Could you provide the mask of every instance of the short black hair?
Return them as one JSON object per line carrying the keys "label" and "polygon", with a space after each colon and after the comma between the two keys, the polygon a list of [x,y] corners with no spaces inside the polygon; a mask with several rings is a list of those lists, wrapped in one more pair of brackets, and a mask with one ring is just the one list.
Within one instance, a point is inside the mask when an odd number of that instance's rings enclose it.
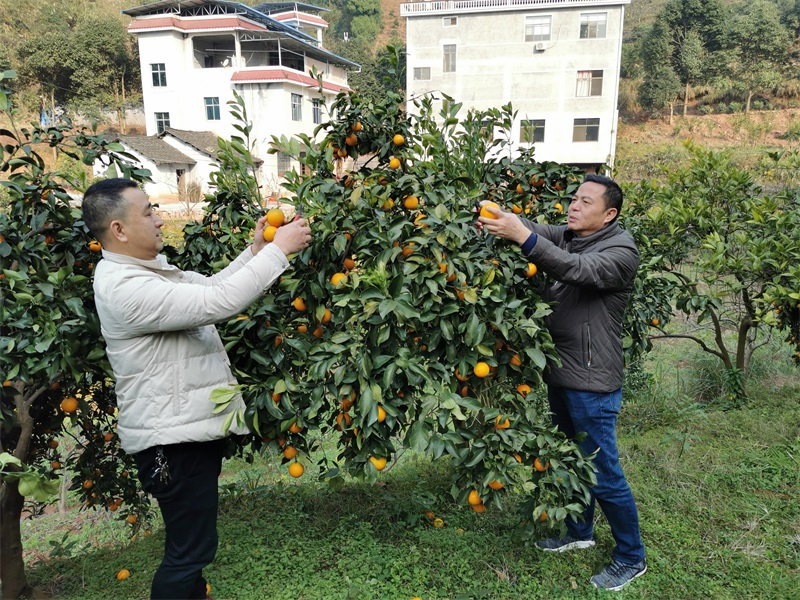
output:
{"label": "short black hair", "polygon": [[98,181],[89,187],[85,192],[82,204],[83,220],[95,237],[102,242],[106,235],[111,222],[124,216],[127,209],[127,204],[121,193],[126,189],[139,187],[135,181],[123,178],[111,178]]}
{"label": "short black hair", "polygon": [[584,182],[593,182],[605,186],[604,198],[605,198],[606,209],[615,208],[617,213],[611,223],[615,221],[621,212],[623,201],[623,193],[619,185],[611,178],[595,174],[587,174],[584,179]]}

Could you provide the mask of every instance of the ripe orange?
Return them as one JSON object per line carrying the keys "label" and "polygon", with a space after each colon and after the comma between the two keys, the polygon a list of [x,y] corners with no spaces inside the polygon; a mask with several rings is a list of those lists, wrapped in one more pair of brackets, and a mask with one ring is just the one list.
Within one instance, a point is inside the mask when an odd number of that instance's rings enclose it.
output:
{"label": "ripe orange", "polygon": [[308,329],[307,325],[305,324],[299,324],[297,328],[298,332],[303,333],[307,333]]}
{"label": "ripe orange", "polygon": [[479,492],[475,489],[470,491],[468,498],[468,503],[474,506],[482,503],[482,501]]}
{"label": "ripe orange", "polygon": [[537,471],[542,472],[546,471],[549,467],[550,465],[549,461],[543,464],[539,457],[536,457],[533,464],[534,467]]}
{"label": "ripe orange", "polygon": [[521,357],[516,353],[514,354],[513,354],[510,360],[510,364],[514,365],[515,366],[521,366]]}
{"label": "ripe orange", "polygon": [[482,503],[476,505],[472,505],[472,509],[477,513],[484,513],[486,510],[486,506]]}
{"label": "ripe orange", "polygon": [[281,398],[281,394],[279,393],[273,392],[271,397],[274,403],[277,404],[280,402]]}
{"label": "ripe orange", "polygon": [[553,208],[560,214],[563,212],[563,208],[562,204],[557,202],[558,203],[555,203]]}
{"label": "ripe orange", "polygon": [[340,283],[343,283],[347,278],[347,274],[339,272],[333,275],[330,280],[331,284],[335,287],[339,287]]}
{"label": "ripe orange", "polygon": [[430,226],[424,220],[428,217],[423,213],[421,213],[415,217],[414,221],[415,225],[416,225],[421,228],[427,228]]}
{"label": "ripe orange", "polygon": [[524,397],[526,397],[528,393],[532,392],[531,391],[531,387],[527,384],[522,383],[524,384],[519,384],[516,389],[518,393]]}
{"label": "ripe orange", "polygon": [[295,422],[289,427],[289,431],[296,434],[300,433],[302,431],[302,427],[296,422]]}
{"label": "ripe orange", "polygon": [[510,420],[507,416],[503,421],[503,415],[497,415],[495,427],[497,429],[508,429],[510,426]]}
{"label": "ripe orange", "polygon": [[542,511],[542,512],[539,518],[539,521],[542,522],[548,519],[548,515],[546,511]]}
{"label": "ripe orange", "polygon": [[317,320],[323,324],[330,322],[332,315],[331,311],[327,308],[325,308],[323,315]]}
{"label": "ripe orange", "polygon": [[490,366],[485,362],[481,361],[477,362],[473,369],[475,376],[482,378],[486,377],[490,371]]}
{"label": "ripe orange", "polygon": [[301,312],[305,311],[306,309],[306,305],[302,297],[298,297],[293,300],[292,305],[295,309]]}
{"label": "ripe orange", "polygon": [[2,387],[10,387],[14,384],[9,380],[5,380],[2,385],[4,386]]}
{"label": "ripe orange", "polygon": [[285,221],[285,216],[282,210],[278,208],[271,208],[267,213],[266,218],[268,225],[272,226],[277,228],[282,226]]}
{"label": "ripe orange", "polygon": [[401,165],[401,163],[400,159],[396,157],[392,157],[389,162],[389,167],[392,169],[399,169]]}
{"label": "ripe orange", "polygon": [[409,210],[413,210],[417,209],[419,205],[419,201],[417,197],[413,195],[409,195],[404,197],[403,203],[404,207]]}
{"label": "ripe orange", "polygon": [[346,145],[350,146],[354,146],[358,144],[358,138],[356,134],[355,133],[351,133],[346,136],[345,141]]}
{"label": "ripe orange", "polygon": [[57,470],[61,468],[62,464],[58,461],[54,461],[52,462],[51,463],[51,467],[53,470]]}
{"label": "ripe orange", "polygon": [[126,522],[132,525],[136,523],[138,519],[136,515],[134,514],[129,514],[126,518]]}
{"label": "ripe orange", "polygon": [[384,422],[386,418],[387,414],[384,408],[380,405],[378,405],[377,410],[377,418],[378,422]]}
{"label": "ripe orange", "polygon": [[521,194],[525,193],[524,192],[524,189],[523,189],[521,184],[519,182],[516,186],[516,193]]}
{"label": "ripe orange", "polygon": [[283,450],[283,454],[286,459],[290,459],[290,460],[295,458],[297,454],[297,450],[295,447],[291,446],[286,446]]}
{"label": "ripe orange", "polygon": [[526,277],[530,278],[531,277],[532,277],[537,273],[538,269],[535,263],[529,263],[527,264],[526,273]]}
{"label": "ripe orange", "polygon": [[129,570],[124,568],[123,568],[116,573],[116,578],[118,581],[122,581],[127,579],[129,578],[131,574]]}
{"label": "ripe orange", "polygon": [[355,132],[360,132],[363,128],[363,124],[357,121],[351,126],[351,130]]}
{"label": "ripe orange", "polygon": [[482,206],[479,213],[480,217],[491,219],[497,219],[498,217],[493,213],[489,211],[487,207],[494,208],[492,209],[501,210],[498,204],[494,202],[488,202]]}
{"label": "ripe orange", "polygon": [[382,210],[387,211],[394,207],[394,201],[390,198],[389,198],[382,204]]}
{"label": "ripe orange", "polygon": [[60,405],[61,410],[66,413],[73,413],[77,410],[78,406],[78,401],[73,397],[68,397],[63,399]]}
{"label": "ripe orange", "polygon": [[382,457],[369,456],[369,459],[372,464],[378,471],[382,471],[385,467],[387,463],[387,459]]}
{"label": "ripe orange", "polygon": [[298,462],[294,462],[289,466],[288,471],[290,475],[295,478],[298,478],[304,474],[304,468],[302,464]]}
{"label": "ripe orange", "polygon": [[537,188],[542,188],[545,182],[543,177],[539,177],[533,176],[530,180],[531,185],[532,185]]}
{"label": "ripe orange", "polygon": [[84,481],[83,485],[84,489],[91,489],[93,486],[93,481],[90,479],[88,479]]}
{"label": "ripe orange", "polygon": [[311,334],[318,339],[322,338],[324,334],[324,328],[322,325],[318,325]]}
{"label": "ripe orange", "polygon": [[499,490],[503,488],[504,484],[499,481],[495,480],[488,482],[488,486],[492,489],[495,490]]}
{"label": "ripe orange", "polygon": [[263,237],[266,242],[272,242],[278,229],[278,227],[272,225],[268,225],[268,226],[264,228]]}
{"label": "ripe orange", "polygon": [[276,335],[273,342],[274,347],[278,347],[283,341],[283,337],[280,335]]}
{"label": "ripe orange", "polygon": [[442,528],[444,527],[444,523],[443,519],[439,518],[435,518],[433,522],[433,526],[437,528]]}
{"label": "ripe orange", "polygon": [[88,249],[93,252],[100,252],[102,248],[102,244],[97,240],[93,240],[88,243]]}
{"label": "ripe orange", "polygon": [[404,144],[405,140],[404,136],[398,133],[393,136],[393,144],[396,146],[400,146]]}
{"label": "ripe orange", "polygon": [[109,432],[107,432],[104,436],[104,440],[107,442],[111,441],[113,439],[114,435],[113,433]]}
{"label": "ripe orange", "polygon": [[657,318],[652,318],[651,321],[651,325],[655,327],[656,327],[660,324],[660,320]]}
{"label": "ripe orange", "polygon": [[56,449],[58,447],[59,443],[59,441],[55,439],[51,439],[49,443],[49,447],[52,449]]}
{"label": "ripe orange", "polygon": [[343,262],[343,265],[346,270],[352,270],[355,266],[355,261],[351,258],[345,258]]}
{"label": "ripe orange", "polygon": [[522,207],[516,204],[513,204],[512,207],[512,212],[515,214],[521,214],[523,209],[522,208]]}
{"label": "ripe orange", "polygon": [[432,520],[433,519],[435,518],[435,513],[432,511],[426,511],[425,514],[426,517]]}
{"label": "ripe orange", "polygon": [[516,453],[512,455],[514,456],[513,457],[518,463],[522,464],[523,462],[523,460],[520,454]]}
{"label": "ripe orange", "polygon": [[[351,416],[346,412],[342,412],[337,415],[336,420],[337,425],[336,428],[340,431],[345,427],[349,427],[352,420]],[[341,424],[344,422],[344,425]]]}
{"label": "ripe orange", "polygon": [[407,245],[403,246],[402,250],[402,254],[407,257],[415,252],[415,243],[410,241]]}

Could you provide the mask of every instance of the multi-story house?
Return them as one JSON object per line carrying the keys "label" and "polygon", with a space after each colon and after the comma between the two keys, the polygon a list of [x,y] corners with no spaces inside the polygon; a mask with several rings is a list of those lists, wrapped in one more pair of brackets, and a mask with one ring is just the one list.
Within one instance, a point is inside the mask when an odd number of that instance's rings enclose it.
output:
{"label": "multi-story house", "polygon": [[[329,103],[336,94],[347,87],[348,70],[359,69],[359,65],[327,51],[322,45],[322,34],[328,23],[317,14],[326,9],[299,2],[267,2],[251,7],[241,3],[218,0],[163,0],[122,11],[133,19],[127,30],[138,37],[147,136],[161,136],[164,142],[178,147],[182,135],[163,137],[166,131],[203,132],[227,138],[237,134],[227,104],[237,91],[244,99],[248,118],[253,124],[254,155],[260,160],[260,179],[265,187],[275,186],[283,173],[294,166],[286,155],[268,153],[272,136],[310,134],[325,117],[322,99]],[[157,165],[158,191],[163,194],[180,176],[192,177],[194,166],[189,162],[173,165],[162,161]],[[308,74],[312,68],[322,75],[322,92],[316,79]],[[201,165],[199,175],[207,175],[208,166]]]}
{"label": "multi-story house", "polygon": [[510,102],[517,115],[510,133],[512,141],[521,146],[534,145],[536,159],[587,166],[613,163],[616,143],[618,90],[623,28],[624,8],[631,0],[433,0],[401,4],[401,16],[405,17],[407,30],[407,93],[409,110],[413,110],[412,98],[429,93],[440,99],[445,94],[464,104],[463,110],[499,107]]}

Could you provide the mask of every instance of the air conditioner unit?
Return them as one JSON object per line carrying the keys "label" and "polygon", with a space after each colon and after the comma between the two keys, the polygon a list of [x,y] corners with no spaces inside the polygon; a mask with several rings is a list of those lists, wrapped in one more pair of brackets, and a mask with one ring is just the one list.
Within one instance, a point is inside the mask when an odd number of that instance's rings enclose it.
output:
{"label": "air conditioner unit", "polygon": [[546,49],[544,43],[540,42],[534,45],[534,51],[537,52],[542,52]]}

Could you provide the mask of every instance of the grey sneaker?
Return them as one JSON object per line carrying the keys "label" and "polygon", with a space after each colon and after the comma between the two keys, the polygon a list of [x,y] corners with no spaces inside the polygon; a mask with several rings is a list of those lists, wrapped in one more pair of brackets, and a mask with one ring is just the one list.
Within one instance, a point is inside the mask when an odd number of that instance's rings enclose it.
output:
{"label": "grey sneaker", "polygon": [[553,552],[562,552],[575,549],[580,549],[589,548],[595,545],[594,539],[577,539],[568,534],[561,538],[553,537],[542,540],[536,542],[536,546],[541,550]]}
{"label": "grey sneaker", "polygon": [[592,577],[590,581],[595,587],[611,591],[616,591],[621,589],[634,579],[644,574],[647,569],[646,563],[644,560],[633,565],[626,565],[613,560],[602,572]]}

